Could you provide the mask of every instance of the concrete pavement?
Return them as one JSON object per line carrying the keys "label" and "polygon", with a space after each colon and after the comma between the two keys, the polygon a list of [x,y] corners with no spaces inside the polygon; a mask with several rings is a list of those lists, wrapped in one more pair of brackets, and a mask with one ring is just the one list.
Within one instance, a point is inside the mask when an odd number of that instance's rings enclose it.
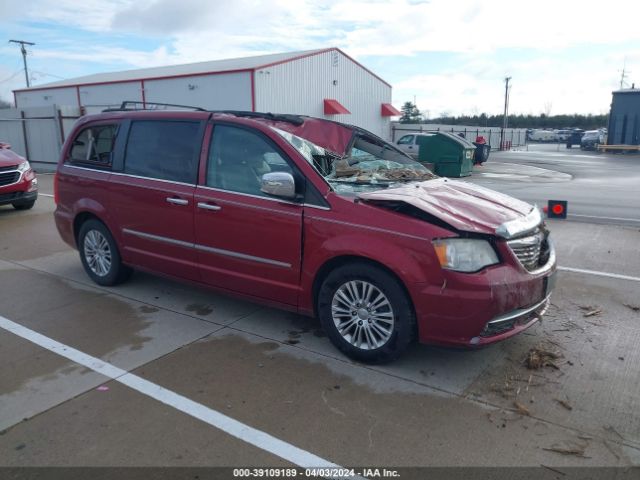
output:
{"label": "concrete pavement", "polygon": [[[42,196],[33,211],[17,212],[5,207],[0,210],[0,315],[28,328],[84,352],[304,450],[341,465],[434,466],[640,466],[640,372],[638,295],[640,283],[561,271],[551,311],[544,322],[510,341],[477,351],[462,351],[415,345],[406,356],[391,365],[371,367],[353,363],[336,351],[324,336],[317,321],[218,295],[205,290],[137,272],[129,283],[112,289],[95,286],[84,274],[77,255],[52,234],[53,199]],[[0,465],[178,465],[284,465],[282,458],[241,441],[186,414],[5,331],[0,332]],[[633,255],[640,235],[637,228],[550,221],[561,265],[640,277],[640,258]],[[540,346],[558,354],[555,366],[530,371],[522,363],[531,349]],[[583,316],[599,308],[600,314]],[[557,450],[577,452],[566,456]]]}

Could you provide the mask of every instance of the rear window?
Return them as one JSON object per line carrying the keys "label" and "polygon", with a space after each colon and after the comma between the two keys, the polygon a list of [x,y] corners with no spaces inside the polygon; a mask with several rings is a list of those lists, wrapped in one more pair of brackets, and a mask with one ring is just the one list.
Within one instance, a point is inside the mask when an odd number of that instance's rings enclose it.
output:
{"label": "rear window", "polygon": [[72,143],[67,162],[73,164],[81,165],[85,167],[89,167],[109,169],[112,164],[112,154],[115,142],[118,126],[116,125],[96,125],[84,129],[78,134]]}
{"label": "rear window", "polygon": [[136,121],[131,123],[127,144],[124,165],[124,173],[139,176],[191,184],[196,183],[200,145],[199,131],[200,127],[200,122],[178,121]]}

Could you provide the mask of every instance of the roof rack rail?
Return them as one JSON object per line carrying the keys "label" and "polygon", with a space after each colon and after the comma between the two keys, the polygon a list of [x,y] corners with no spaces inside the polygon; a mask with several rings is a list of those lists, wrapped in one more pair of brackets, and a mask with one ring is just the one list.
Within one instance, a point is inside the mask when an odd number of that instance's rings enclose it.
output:
{"label": "roof rack rail", "polygon": [[[126,111],[149,110],[159,110],[175,108],[192,110],[205,112],[207,110],[200,107],[185,105],[174,104],[154,102],[128,101],[123,101],[120,107],[116,108],[109,108],[102,111],[105,112]],[[161,107],[169,107],[167,108],[159,108]]]}
{"label": "roof rack rail", "polygon": [[238,117],[257,118],[261,118],[274,121],[280,121],[295,124],[293,125],[299,126],[303,124],[305,120],[303,116],[291,114],[278,114],[247,111],[222,110],[218,111],[211,111],[214,113],[230,114]]}

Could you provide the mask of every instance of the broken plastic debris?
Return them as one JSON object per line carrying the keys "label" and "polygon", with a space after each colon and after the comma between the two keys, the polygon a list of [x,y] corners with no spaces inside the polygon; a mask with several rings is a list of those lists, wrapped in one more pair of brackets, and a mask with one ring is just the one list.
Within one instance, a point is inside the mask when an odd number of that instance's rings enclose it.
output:
{"label": "broken plastic debris", "polygon": [[109,389],[109,387],[105,385],[102,385],[98,387],[95,389],[98,391],[108,391]]}

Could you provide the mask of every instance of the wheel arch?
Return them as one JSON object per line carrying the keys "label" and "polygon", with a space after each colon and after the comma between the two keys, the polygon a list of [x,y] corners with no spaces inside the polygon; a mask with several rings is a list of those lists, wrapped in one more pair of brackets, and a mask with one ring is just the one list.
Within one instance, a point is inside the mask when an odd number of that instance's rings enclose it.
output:
{"label": "wheel arch", "polygon": [[109,228],[106,222],[99,216],[93,212],[89,211],[82,211],[77,214],[74,218],[73,223],[73,234],[75,242],[77,247],[79,247],[78,240],[79,242],[79,233],[82,226],[85,222],[89,220],[94,219],[104,224],[106,228]]}
{"label": "wheel arch", "polygon": [[414,315],[416,315],[415,306],[411,295],[407,287],[401,278],[392,269],[380,262],[367,257],[355,255],[341,255],[332,258],[323,263],[317,271],[312,284],[312,291],[313,313],[316,318],[318,318],[318,295],[321,285],[330,273],[337,268],[350,263],[362,263],[382,269],[396,280],[406,295]]}

